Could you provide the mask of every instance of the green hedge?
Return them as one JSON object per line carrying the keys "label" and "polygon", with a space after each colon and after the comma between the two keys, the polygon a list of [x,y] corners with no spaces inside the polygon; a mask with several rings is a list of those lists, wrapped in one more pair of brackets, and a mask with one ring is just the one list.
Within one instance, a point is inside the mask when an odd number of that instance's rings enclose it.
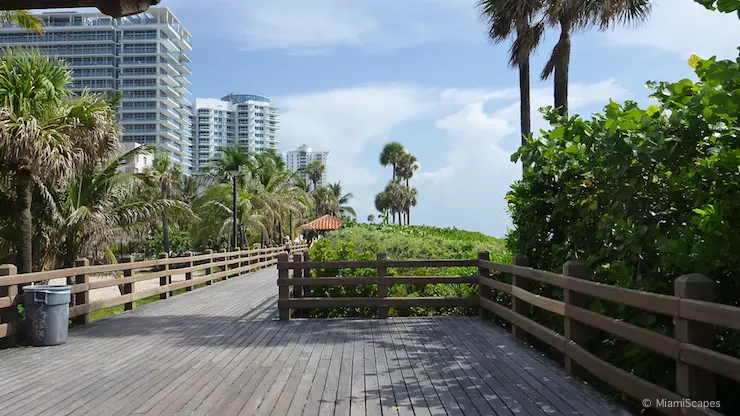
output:
{"label": "green hedge", "polygon": [[[385,252],[389,259],[475,259],[479,251],[489,251],[493,261],[510,262],[510,257],[505,250],[503,240],[478,233],[454,229],[423,226],[410,226],[357,224],[330,233],[314,243],[309,251],[310,259],[318,261],[360,260],[375,260],[378,252]],[[390,287],[389,294],[395,297],[424,297],[428,296],[449,297],[478,296],[477,285],[465,284],[440,284],[436,285],[395,285]],[[315,287],[305,296],[318,297],[377,297],[377,285],[336,285]],[[425,268],[408,269],[392,268],[388,270],[388,276],[473,276],[478,271],[471,267]],[[460,315],[474,314],[473,308],[451,308],[417,308],[401,309],[391,308],[390,316]],[[373,316],[375,311],[369,308],[318,310],[313,312],[314,317]],[[330,270],[322,269],[312,272],[312,276],[376,276],[376,269]]]}
{"label": "green hedge", "polygon": [[[675,82],[649,83],[656,105],[641,109],[634,101],[621,104],[610,102],[601,113],[586,119],[576,116],[564,119],[551,109],[543,111],[552,128],[529,141],[513,156],[525,163],[523,180],[513,185],[508,197],[515,229],[507,238],[511,251],[529,255],[533,267],[559,272],[566,259],[575,258],[585,259],[591,272],[590,279],[618,286],[672,295],[674,279],[686,273],[702,273],[718,283],[717,302],[740,305],[740,150],[740,61],[691,58],[690,63],[695,69],[699,82],[686,79]],[[592,338],[588,348],[611,363],[670,389],[674,389],[675,365],[673,361],[615,337],[600,333]],[[673,330],[672,319],[605,302],[593,301],[592,309],[670,336]],[[723,379],[718,382],[724,413],[740,415],[740,400],[731,391],[740,391],[738,384]],[[716,342],[720,352],[740,357],[740,337],[737,332],[719,331]],[[556,330],[562,331],[561,319],[542,312],[536,318]],[[561,297],[562,291],[540,288],[546,296]]]}

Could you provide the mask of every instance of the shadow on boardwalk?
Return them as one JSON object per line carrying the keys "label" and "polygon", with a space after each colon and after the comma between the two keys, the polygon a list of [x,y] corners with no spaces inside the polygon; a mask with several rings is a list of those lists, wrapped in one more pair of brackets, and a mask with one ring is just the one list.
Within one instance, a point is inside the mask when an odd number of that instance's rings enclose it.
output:
{"label": "shadow on boardwalk", "polygon": [[140,414],[163,415],[526,415],[615,415],[628,414],[589,388],[567,377],[563,372],[511,338],[503,330],[478,318],[394,318],[386,320],[298,320],[286,322],[276,321],[275,269],[267,269],[73,330],[68,344],[47,348],[22,348],[0,352],[0,374],[11,375],[0,380],[3,396],[0,415],[121,415]]}

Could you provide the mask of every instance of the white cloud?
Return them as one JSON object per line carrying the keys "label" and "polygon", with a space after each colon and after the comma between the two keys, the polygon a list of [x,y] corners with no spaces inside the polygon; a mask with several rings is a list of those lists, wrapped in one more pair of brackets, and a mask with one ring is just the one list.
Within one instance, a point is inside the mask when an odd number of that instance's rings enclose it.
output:
{"label": "white cloud", "polygon": [[740,24],[736,14],[725,14],[708,10],[692,0],[653,0],[652,14],[649,21],[637,28],[619,28],[605,34],[606,38],[611,44],[621,46],[641,46],[655,48],[665,51],[679,54],[685,58],[693,54],[707,58],[713,55],[717,55],[724,58],[733,58],[737,56],[738,39],[740,39]]}
{"label": "white cloud", "polygon": [[199,25],[192,30],[210,37],[217,37],[243,41],[245,50],[279,50],[284,52],[305,54],[320,53],[339,47],[367,47],[375,49],[394,49],[428,43],[458,41],[463,38],[474,39],[484,39],[484,28],[480,25],[473,25],[477,20],[472,0],[452,2],[444,0],[415,0],[393,1],[361,0],[269,0],[215,0],[207,2],[191,0],[180,0],[183,2],[172,5],[176,12],[197,18]]}

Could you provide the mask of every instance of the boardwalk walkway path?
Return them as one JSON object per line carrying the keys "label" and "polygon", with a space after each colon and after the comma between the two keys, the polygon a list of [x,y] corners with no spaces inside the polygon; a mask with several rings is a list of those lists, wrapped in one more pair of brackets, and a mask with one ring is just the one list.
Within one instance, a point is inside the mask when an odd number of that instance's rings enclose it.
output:
{"label": "boardwalk walkway path", "polygon": [[310,320],[276,321],[276,268],[269,268],[72,330],[68,344],[47,348],[19,348],[0,351],[0,415],[342,415],[584,415],[599,416],[628,414],[582,383],[577,382],[529,348],[524,347],[499,328],[478,318],[393,318],[386,320]]}

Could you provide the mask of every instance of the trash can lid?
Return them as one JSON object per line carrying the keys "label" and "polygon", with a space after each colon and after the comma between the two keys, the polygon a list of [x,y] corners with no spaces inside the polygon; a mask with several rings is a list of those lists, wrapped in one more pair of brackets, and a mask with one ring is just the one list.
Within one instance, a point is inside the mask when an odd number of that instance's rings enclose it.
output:
{"label": "trash can lid", "polygon": [[24,292],[38,292],[55,293],[59,293],[70,292],[70,286],[64,285],[31,285],[27,286],[23,286],[22,288]]}

